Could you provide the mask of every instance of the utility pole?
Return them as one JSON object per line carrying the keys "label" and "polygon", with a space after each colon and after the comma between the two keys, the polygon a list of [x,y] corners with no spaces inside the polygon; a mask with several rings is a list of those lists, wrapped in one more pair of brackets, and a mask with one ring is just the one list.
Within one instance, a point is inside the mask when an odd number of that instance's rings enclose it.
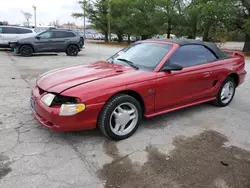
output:
{"label": "utility pole", "polygon": [[36,27],[36,6],[32,5],[34,6],[32,6],[34,10],[34,14],[35,24],[35,29]]}
{"label": "utility pole", "polygon": [[111,5],[110,0],[108,0],[108,35],[109,43],[111,43],[111,19],[110,21],[111,17]]}
{"label": "utility pole", "polygon": [[86,33],[86,17],[85,13],[86,5],[86,0],[84,0],[83,4],[84,2],[83,9],[83,14],[84,28],[84,39],[85,41]]}

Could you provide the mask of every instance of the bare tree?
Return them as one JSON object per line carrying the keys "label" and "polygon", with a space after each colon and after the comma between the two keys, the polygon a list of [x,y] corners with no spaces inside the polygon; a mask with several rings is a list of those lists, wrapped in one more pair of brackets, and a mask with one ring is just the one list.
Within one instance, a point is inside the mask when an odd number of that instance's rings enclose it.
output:
{"label": "bare tree", "polygon": [[29,26],[30,24],[30,19],[32,18],[32,14],[28,12],[21,11],[21,12],[24,16],[26,20],[27,25]]}
{"label": "bare tree", "polygon": [[50,25],[56,27],[60,26],[60,25],[59,21],[60,22],[57,18],[56,20],[52,20],[50,23]]}

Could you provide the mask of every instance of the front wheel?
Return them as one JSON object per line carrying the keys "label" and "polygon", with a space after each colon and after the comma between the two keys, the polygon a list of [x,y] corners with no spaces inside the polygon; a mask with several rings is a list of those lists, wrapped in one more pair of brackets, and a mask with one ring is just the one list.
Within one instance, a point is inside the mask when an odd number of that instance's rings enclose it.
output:
{"label": "front wheel", "polygon": [[223,83],[216,97],[216,100],[214,102],[215,105],[220,107],[224,107],[230,104],[234,97],[236,89],[236,84],[233,78],[229,77],[223,82]]}
{"label": "front wheel", "polygon": [[33,48],[29,45],[24,45],[20,47],[20,53],[22,56],[26,56],[27,57],[28,56],[32,56],[33,52]]}
{"label": "front wheel", "polygon": [[68,47],[66,51],[66,54],[69,56],[77,56],[79,51],[77,46],[73,45],[72,45],[68,46]]}
{"label": "front wheel", "polygon": [[104,135],[116,141],[125,139],[131,136],[138,128],[142,115],[142,110],[139,102],[134,98],[128,95],[123,94],[119,94],[110,99],[106,104],[103,109],[99,116],[98,123],[100,129]]}

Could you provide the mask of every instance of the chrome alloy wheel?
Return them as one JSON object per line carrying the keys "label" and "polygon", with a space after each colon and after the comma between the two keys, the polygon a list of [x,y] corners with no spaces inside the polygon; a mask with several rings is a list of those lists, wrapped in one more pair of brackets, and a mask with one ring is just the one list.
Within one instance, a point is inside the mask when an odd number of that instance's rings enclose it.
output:
{"label": "chrome alloy wheel", "polygon": [[136,126],[139,118],[138,111],[135,105],[131,104],[133,103],[126,102],[121,104],[117,107],[115,109],[112,113],[111,117],[110,118],[110,125],[111,131],[115,134],[119,136],[123,136],[129,134]]}
{"label": "chrome alloy wheel", "polygon": [[221,100],[223,104],[227,104],[230,100],[231,101],[232,98],[234,94],[235,88],[233,82],[229,81],[223,86],[221,93]]}

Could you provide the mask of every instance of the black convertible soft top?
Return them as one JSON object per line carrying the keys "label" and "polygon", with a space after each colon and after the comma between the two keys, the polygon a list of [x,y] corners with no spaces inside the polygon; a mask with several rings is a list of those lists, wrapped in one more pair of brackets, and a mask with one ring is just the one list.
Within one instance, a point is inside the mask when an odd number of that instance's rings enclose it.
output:
{"label": "black convertible soft top", "polygon": [[205,42],[197,40],[191,39],[149,39],[146,41],[158,41],[174,43],[178,44],[179,46],[192,45],[202,45],[207,48],[215,54],[218,58],[219,59],[223,59],[228,57],[228,55],[227,55],[222,51],[218,48],[216,44],[211,42]]}

